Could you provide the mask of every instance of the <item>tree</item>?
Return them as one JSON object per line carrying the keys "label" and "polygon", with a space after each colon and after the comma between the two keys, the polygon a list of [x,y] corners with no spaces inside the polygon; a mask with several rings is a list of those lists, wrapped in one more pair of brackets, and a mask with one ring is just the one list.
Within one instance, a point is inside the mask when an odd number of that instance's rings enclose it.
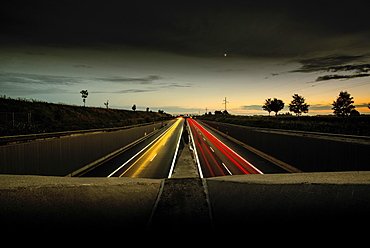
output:
{"label": "tree", "polygon": [[135,103],[132,107],[132,110],[135,111],[136,111],[136,105]]}
{"label": "tree", "polygon": [[298,117],[303,113],[307,113],[310,105],[306,104],[305,102],[305,98],[301,96],[297,95],[299,94],[295,94],[291,97],[293,97],[293,99],[289,105],[289,111],[296,113],[296,114]]}
{"label": "tree", "polygon": [[335,114],[339,117],[348,117],[351,112],[351,111],[355,109],[355,106],[351,104],[355,103],[354,102],[353,99],[347,91],[341,91],[336,101],[333,101],[333,105],[332,109],[334,114]]}
{"label": "tree", "polygon": [[82,95],[81,96],[83,100],[84,106],[85,108],[86,99],[88,95],[88,91],[86,90],[81,90],[80,92]]}
{"label": "tree", "polygon": [[109,106],[109,100],[106,100],[108,101],[103,104],[107,107],[108,110]]}
{"label": "tree", "polygon": [[282,100],[275,98],[272,101],[270,97],[269,99],[266,99],[264,105],[261,107],[265,110],[269,112],[269,116],[271,111],[275,112],[275,116],[277,116],[277,113],[284,108],[284,102]]}
{"label": "tree", "polygon": [[272,110],[270,109],[271,101],[272,101],[270,97],[269,99],[266,99],[264,105],[262,107],[263,110],[268,111],[269,115],[269,117]]}
{"label": "tree", "polygon": [[360,112],[355,109],[354,109],[350,112],[350,116],[359,116],[362,114],[358,113]]}

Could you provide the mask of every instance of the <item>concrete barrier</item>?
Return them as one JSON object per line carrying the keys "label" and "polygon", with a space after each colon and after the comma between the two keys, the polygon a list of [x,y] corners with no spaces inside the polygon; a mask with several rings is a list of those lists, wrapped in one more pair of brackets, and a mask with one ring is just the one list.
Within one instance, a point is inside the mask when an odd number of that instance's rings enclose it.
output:
{"label": "concrete barrier", "polygon": [[314,227],[316,232],[323,229],[331,230],[355,226],[359,223],[367,223],[370,219],[370,172],[332,172],[328,173],[308,173],[230,176],[207,179],[207,183],[210,195],[212,210],[216,228],[231,226],[241,227],[244,232],[255,230],[280,230],[283,226],[287,229],[287,233],[304,229]]}
{"label": "concrete barrier", "polygon": [[105,156],[122,147],[129,144],[142,137],[162,127],[162,122],[153,124],[115,131],[107,132],[98,132],[78,134],[40,140],[36,140],[25,143],[12,144],[0,146],[0,173],[5,174],[49,175],[54,176],[64,176],[100,158]]}
{"label": "concrete barrier", "polygon": [[[303,236],[315,236],[323,231],[324,235],[337,230],[348,235],[348,231],[359,229],[370,220],[370,172],[333,172],[329,173],[304,173],[227,176],[215,178],[203,179],[203,184],[196,178],[147,179],[129,178],[82,178],[12,175],[0,175],[0,218],[7,231],[21,231],[43,233],[46,229],[60,235],[59,231],[69,231],[74,234],[84,231],[94,231],[100,235],[105,233],[111,235],[115,232],[120,234],[130,232],[136,233],[147,230],[161,234],[165,233],[194,234],[196,229],[200,235],[216,230],[223,234],[232,233],[269,235],[278,233],[290,236],[294,233]],[[211,216],[207,210],[202,187],[205,187],[209,197]],[[148,227],[150,216],[154,216],[152,226]],[[168,219],[165,211],[171,211],[172,219]],[[156,204],[158,212],[153,214]],[[198,222],[201,216],[203,225]],[[193,195],[193,191],[199,192]]]}
{"label": "concrete barrier", "polygon": [[111,235],[118,234],[122,235],[122,230],[145,230],[149,218],[161,184],[161,180],[153,179],[109,178],[82,178],[39,176],[17,175],[0,175],[0,218],[2,223],[6,228],[5,233],[16,230],[23,233],[45,233],[59,235],[69,233],[74,236],[83,231],[88,231],[88,235],[105,233]]}

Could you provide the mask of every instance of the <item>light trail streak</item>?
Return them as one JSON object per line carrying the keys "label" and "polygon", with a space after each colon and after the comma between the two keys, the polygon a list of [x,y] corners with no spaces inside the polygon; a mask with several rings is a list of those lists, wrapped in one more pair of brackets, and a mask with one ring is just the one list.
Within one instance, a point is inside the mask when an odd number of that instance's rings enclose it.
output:
{"label": "light trail streak", "polygon": [[135,172],[134,173],[131,177],[135,178],[136,177],[140,177],[140,173],[141,173],[150,166],[150,164],[160,151],[169,138],[171,137],[178,126],[181,122],[183,118],[179,118],[153,145],[146,151],[129,167],[118,177],[122,177],[136,165],[138,165],[138,168],[135,168]]}
{"label": "light trail streak", "polygon": [[[204,178],[200,163],[200,160],[199,159],[197,150],[194,137],[192,132],[191,129],[190,122],[189,124],[189,129],[191,130],[189,130],[191,141],[193,145],[193,148],[191,150],[195,151],[194,152],[195,157],[197,166],[198,167],[198,171],[200,178]],[[192,147],[190,146],[189,146],[190,148]]]}
{"label": "light trail streak", "polygon": [[181,138],[183,131],[183,126],[182,126],[180,131],[180,135],[178,139],[176,150],[172,161],[170,170],[168,176],[168,178],[171,178],[174,168],[178,152],[180,144]]}
{"label": "light trail streak", "polygon": [[227,170],[230,175],[232,175],[231,171],[228,169],[224,163],[222,163],[222,164],[226,170]]}
{"label": "light trail streak", "polygon": [[[188,118],[190,126],[195,128],[200,132],[213,144],[213,148],[210,147],[214,153],[214,147],[216,149],[222,152],[222,154],[244,174],[264,174],[250,163],[243,158],[238,154],[214,136],[194,120]],[[212,177],[216,173],[214,173],[202,147],[200,144],[204,145],[205,149],[208,153],[211,159],[220,171],[222,175],[225,175],[224,171],[216,160],[206,144],[200,137],[198,140],[199,146],[198,144],[201,154],[206,162],[207,167]],[[222,162],[223,166],[229,175],[233,174],[228,167]]]}

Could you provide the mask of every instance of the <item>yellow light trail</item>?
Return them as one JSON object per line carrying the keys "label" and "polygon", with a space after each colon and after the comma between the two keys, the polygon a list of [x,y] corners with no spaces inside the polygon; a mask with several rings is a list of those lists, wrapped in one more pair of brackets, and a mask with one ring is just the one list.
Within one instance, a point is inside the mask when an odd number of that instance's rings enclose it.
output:
{"label": "yellow light trail", "polygon": [[130,177],[134,178],[139,177],[140,173],[147,168],[157,155],[166,143],[169,138],[171,137],[178,126],[181,122],[183,118],[179,117],[177,120],[169,129],[166,134],[165,134],[157,141],[144,153],[128,168],[122,173],[119,177],[123,176],[140,161],[141,165],[136,169],[135,173],[131,176]]}

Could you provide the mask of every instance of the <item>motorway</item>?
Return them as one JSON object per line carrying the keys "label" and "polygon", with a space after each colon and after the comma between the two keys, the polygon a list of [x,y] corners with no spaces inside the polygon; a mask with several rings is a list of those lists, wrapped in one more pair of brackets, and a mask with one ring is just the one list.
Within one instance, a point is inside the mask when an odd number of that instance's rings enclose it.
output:
{"label": "motorway", "polygon": [[122,177],[145,178],[167,178],[171,177],[175,163],[184,123],[184,118],[178,118],[171,122],[164,128],[154,135],[123,153],[113,158],[84,174],[83,177]]}
{"label": "motorway", "polygon": [[184,126],[187,126],[191,137],[194,154],[200,177],[204,178],[231,175],[254,174],[275,173],[286,173],[286,171],[211,130],[200,122],[190,118],[186,118],[186,124],[184,118],[179,117],[160,130],[155,134],[120,154],[106,161],[102,164],[80,175],[84,177],[121,177],[144,178],[170,178],[173,172],[178,154],[181,137]]}
{"label": "motorway", "polygon": [[263,174],[263,172],[261,171],[230,148],[208,131],[194,119],[188,119],[188,122],[192,138],[194,145],[193,149],[195,149],[197,155],[196,157],[199,168],[201,172],[201,177],[210,177],[230,175],[255,174]]}

